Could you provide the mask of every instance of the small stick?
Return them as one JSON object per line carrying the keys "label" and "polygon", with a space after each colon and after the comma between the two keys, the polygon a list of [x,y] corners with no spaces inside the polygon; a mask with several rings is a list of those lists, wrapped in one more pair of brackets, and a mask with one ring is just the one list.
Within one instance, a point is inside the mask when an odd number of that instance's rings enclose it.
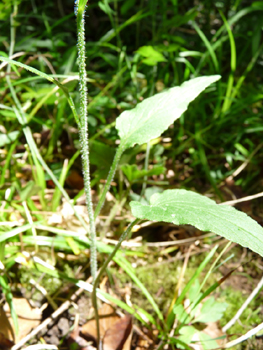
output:
{"label": "small stick", "polygon": [[25,350],[58,350],[58,347],[54,345],[44,344],[35,344],[37,345],[32,345],[25,348]]}
{"label": "small stick", "polygon": [[253,195],[249,196],[234,200],[223,202],[218,204],[221,205],[230,205],[232,206],[238,203],[239,203],[251,200],[258,198],[263,197],[263,192],[260,192],[260,193]]}
{"label": "small stick", "polygon": [[245,161],[245,162],[240,165],[242,166],[240,166],[235,170],[233,174],[229,176],[226,180],[231,180],[242,172],[249,163],[253,157],[263,145],[263,143],[262,143],[258,145],[255,149]]}
{"label": "small stick", "polygon": [[256,327],[249,331],[244,335],[232,341],[225,344],[223,348],[225,349],[230,348],[246,340],[256,334],[263,329],[263,322]]}
{"label": "small stick", "polygon": [[[53,321],[69,308],[72,302],[74,302],[81,294],[84,290],[83,288],[79,288],[71,297],[70,300],[65,301],[56,311],[54,311],[52,315],[45,320],[37,327],[30,333],[22,339],[15,345],[10,349],[13,350],[17,350],[19,349],[25,344],[33,337],[35,336],[42,330],[46,327]],[[89,283],[90,282],[92,278],[90,277],[87,282]]]}
{"label": "small stick", "polygon": [[[144,243],[138,242],[134,242],[124,241],[122,244],[123,247],[139,247],[143,245],[150,247],[162,247],[185,244],[185,243],[189,243],[200,240],[201,239],[213,236],[216,234],[212,233],[209,233],[202,235],[188,238],[180,240],[169,241],[161,242],[148,242]],[[117,240],[109,239],[103,239],[103,242],[113,244],[117,246],[118,242]]]}
{"label": "small stick", "polygon": [[262,287],[263,285],[263,277],[262,277],[257,286],[252,292],[243,304],[236,314],[222,329],[223,332],[226,332],[229,328],[233,326],[234,324],[239,318],[248,305],[258,293]]}

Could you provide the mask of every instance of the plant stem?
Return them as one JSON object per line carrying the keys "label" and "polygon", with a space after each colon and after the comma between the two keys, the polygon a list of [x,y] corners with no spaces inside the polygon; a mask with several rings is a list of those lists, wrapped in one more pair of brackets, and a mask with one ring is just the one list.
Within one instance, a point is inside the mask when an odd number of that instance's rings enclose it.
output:
{"label": "plant stem", "polygon": [[[145,159],[144,168],[147,172],[149,165],[149,158],[151,146],[150,140],[149,142],[148,140],[147,145]],[[154,82],[157,75],[157,66],[154,66],[153,69],[152,78],[151,89],[149,95],[149,97],[153,96],[154,92],[155,86]],[[143,195],[144,196],[147,185],[147,181],[148,177],[149,176],[145,175],[143,181],[142,189],[140,197],[142,199]]]}
{"label": "plant stem", "polygon": [[135,219],[127,228],[122,234],[117,244],[104,263],[99,272],[93,284],[92,298],[92,302],[94,307],[96,323],[97,333],[98,350],[102,349],[102,343],[100,338],[99,321],[98,307],[97,304],[96,290],[98,286],[101,277],[105,271],[108,265],[113,258],[120,247],[122,243],[129,235],[130,234],[133,227],[135,225],[141,220],[139,219]]}
{"label": "plant stem", "polygon": [[108,175],[107,181],[104,188],[99,200],[99,201],[95,210],[94,216],[95,218],[96,219],[100,212],[100,211],[104,204],[106,195],[109,189],[110,189],[111,183],[115,174],[120,158],[124,150],[122,144],[120,144],[116,152],[110,171]]}
{"label": "plant stem", "polygon": [[199,291],[200,293],[207,280],[210,275],[214,269],[217,263],[221,258],[222,256],[231,245],[233,243],[231,241],[227,242],[227,243],[223,249],[217,257],[209,269],[209,270],[203,280],[201,285],[199,289]]}
{"label": "plant stem", "polygon": [[[149,162],[150,149],[151,147],[150,141],[148,141],[147,144],[146,152],[145,157],[144,169],[147,171],[148,170]],[[141,192],[140,198],[142,198],[144,196],[147,185],[147,181],[148,177],[146,174],[143,179],[142,191]]]}
{"label": "plant stem", "polygon": [[90,232],[91,246],[90,244],[91,264],[91,274],[93,278],[93,281],[95,281],[97,273],[97,261],[96,238],[96,234],[95,221],[94,217],[92,200],[90,180],[89,148],[88,137],[88,95],[86,70],[85,41],[85,8],[83,8],[82,13],[78,13],[77,28],[78,42],[77,46],[78,50],[79,68],[80,92],[80,129],[79,133],[81,148],[84,183],[84,186],[86,198],[86,202],[89,218]]}

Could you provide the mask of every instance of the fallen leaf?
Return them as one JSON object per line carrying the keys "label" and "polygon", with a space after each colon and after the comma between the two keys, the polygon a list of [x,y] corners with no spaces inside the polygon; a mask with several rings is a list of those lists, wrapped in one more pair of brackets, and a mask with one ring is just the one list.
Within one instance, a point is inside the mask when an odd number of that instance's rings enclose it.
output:
{"label": "fallen leaf", "polygon": [[[216,339],[216,342],[218,343],[219,347],[223,346],[226,342],[226,338],[223,338],[224,334],[219,326],[218,322],[208,322],[206,328],[204,329],[204,333],[208,334],[211,338]],[[219,339],[216,338],[221,338]]]}
{"label": "fallen leaf", "polygon": [[[104,304],[99,311],[100,319],[99,318],[100,335],[102,339],[103,345],[103,350],[129,350],[131,345],[132,329],[132,320],[131,316],[120,317],[116,315],[113,308],[109,304]],[[90,320],[82,326],[81,334],[86,337],[90,337],[97,341],[97,335],[96,320]]]}
{"label": "fallen leaf", "polygon": [[122,350],[125,343],[128,338],[131,334],[132,328],[132,320],[131,316],[127,315],[126,315],[113,324],[105,333],[103,340],[103,350]]}
{"label": "fallen leaf", "polygon": [[0,333],[0,349],[3,350],[7,350],[12,349],[10,348],[14,345],[13,341],[11,341],[5,337],[3,333],[1,331]]}
{"label": "fallen leaf", "polygon": [[[15,337],[12,325],[10,323],[5,311],[4,311],[2,307],[0,307],[0,324],[1,338],[0,338],[4,343],[4,339],[6,339],[10,341],[14,341],[15,339]],[[0,348],[1,350],[1,346],[0,344]]]}
{"label": "fallen leaf", "polygon": [[67,338],[67,342],[68,346],[69,349],[82,350],[95,350],[97,349],[90,344],[92,343],[87,341],[79,335],[79,327],[80,326],[76,325],[73,330],[69,335]]}
{"label": "fallen leaf", "polygon": [[[103,338],[106,332],[113,324],[119,320],[119,316],[115,315],[115,310],[109,305],[105,303],[100,309],[99,312],[100,319],[99,322],[100,336]],[[97,340],[97,330],[95,318],[85,323],[82,327],[81,333],[85,336],[87,337],[91,337]]]}
{"label": "fallen leaf", "polygon": [[[14,307],[18,316],[19,333],[15,335],[15,339],[9,337],[11,336],[9,335],[6,336],[1,327],[0,329],[2,333],[10,340],[15,340],[15,344],[16,343],[26,336],[29,333],[40,324],[42,316],[40,309],[36,308],[32,308],[28,302],[25,298],[13,298]],[[14,328],[13,321],[10,314],[10,310],[7,302],[4,306],[4,312],[13,330]],[[1,315],[0,319],[2,319]]]}

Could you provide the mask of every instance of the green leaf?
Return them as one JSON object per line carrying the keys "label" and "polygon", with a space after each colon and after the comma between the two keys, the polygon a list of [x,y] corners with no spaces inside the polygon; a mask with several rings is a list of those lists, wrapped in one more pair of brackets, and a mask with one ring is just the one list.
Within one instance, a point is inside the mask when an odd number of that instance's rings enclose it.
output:
{"label": "green leaf", "polygon": [[105,169],[108,171],[113,161],[115,150],[114,148],[107,145],[98,141],[92,141],[90,145],[90,163],[97,166],[101,169]]}
{"label": "green leaf", "polygon": [[115,15],[115,13],[111,8],[108,3],[109,2],[103,2],[99,1],[98,5],[102,11],[106,13],[108,15]]}
{"label": "green leaf", "polygon": [[261,10],[263,10],[263,5],[262,1],[256,1],[252,3],[251,7],[254,8]]}
{"label": "green leaf", "polygon": [[5,232],[0,232],[0,242],[2,242],[6,240],[19,234],[20,233],[24,232],[30,229],[32,229],[33,225],[29,224],[25,224],[27,225],[17,227],[9,231]]}
{"label": "green leaf", "polygon": [[153,166],[153,168],[148,170],[142,169],[143,170],[138,169],[137,165],[133,164],[132,165],[128,164],[124,164],[126,165],[121,166],[121,168],[124,174],[127,178],[130,183],[134,182],[134,181],[143,177],[146,176],[150,177],[150,176],[163,174],[166,170],[166,168],[162,166]]}
{"label": "green leaf", "polygon": [[73,101],[70,95],[69,94],[68,89],[51,76],[44,73],[34,68],[19,62],[9,59],[10,58],[0,56],[0,61],[3,61],[8,63],[11,65],[13,65],[26,69],[31,72],[46,79],[51,82],[55,84],[62,90],[66,97],[70,106],[77,124],[79,125],[79,121],[75,106]]}
{"label": "green leaf", "polygon": [[174,43],[170,43],[166,45],[164,44],[160,44],[155,46],[156,49],[162,52],[174,52],[179,50],[180,48],[181,50],[181,45]]}
{"label": "green leaf", "polygon": [[0,147],[4,147],[4,146],[13,142],[17,139],[19,132],[20,131],[13,131],[7,134],[1,133],[0,134]]}
{"label": "green leaf", "polygon": [[179,322],[184,323],[189,323],[190,321],[190,317],[186,312],[182,304],[178,304],[180,305],[176,305],[173,309],[173,312],[176,316],[176,318]]}
{"label": "green leaf", "polygon": [[65,239],[68,244],[72,250],[75,255],[79,255],[81,252],[79,245],[73,238],[74,237],[66,237]]}
{"label": "green leaf", "polygon": [[[192,339],[194,335],[197,331],[196,330],[193,326],[188,326],[184,327],[179,330],[180,336],[177,338],[179,339],[185,343],[188,344],[190,344]],[[183,346],[179,345],[178,348],[182,349],[186,349]]]}
{"label": "green leaf", "polygon": [[211,322],[215,322],[219,320],[220,320],[223,315],[223,314],[227,308],[228,304],[227,303],[223,303],[217,302],[215,301],[214,297],[212,297],[207,300],[206,300],[201,309],[200,315],[195,318],[195,322],[205,322],[203,323]]}
{"label": "green leaf", "polygon": [[122,147],[126,149],[135,145],[136,144],[142,144],[160,136],[169,126],[185,112],[190,102],[194,100],[207,86],[221,78],[218,74],[214,76],[202,77],[196,78],[186,82],[179,87],[175,87],[146,99],[131,110],[125,111],[116,119],[116,127],[119,133],[121,140]]}
{"label": "green leaf", "polygon": [[146,188],[143,198],[141,195],[134,193],[136,192],[131,192],[130,194],[130,198],[134,201],[138,201],[144,204],[149,204],[151,196],[155,193],[160,193],[164,191],[159,187],[155,186],[153,186]]}
{"label": "green leaf", "polygon": [[115,256],[113,259],[132,279],[146,297],[148,301],[151,305],[153,309],[156,313],[159,318],[159,320],[163,321],[163,315],[158,306],[151,295],[143,284],[138,278],[136,275],[135,271],[132,266],[127,260],[120,257]]}
{"label": "green leaf", "polygon": [[26,184],[27,185],[20,190],[19,189],[20,197],[21,201],[24,201],[39,193],[40,190],[41,192],[41,187],[37,185],[36,185],[34,181],[31,180]]}
{"label": "green leaf", "polygon": [[122,15],[125,15],[129,10],[131,8],[135,5],[136,1],[137,0],[125,0],[120,10]]}
{"label": "green leaf", "polygon": [[12,60],[6,57],[2,57],[1,55],[0,60],[8,63],[12,65],[13,64],[16,66],[23,68],[35,74],[44,78],[62,88],[65,90],[65,86],[64,88],[63,85],[59,84],[57,80],[55,79],[50,75],[48,75],[30,66],[24,64],[20,62]]}
{"label": "green leaf", "polygon": [[151,46],[141,46],[136,52],[138,53],[145,58],[142,62],[148,65],[153,66],[157,64],[159,62],[165,62],[166,60],[166,59],[163,55],[163,54],[158,51]]}
{"label": "green leaf", "polygon": [[206,350],[219,349],[219,345],[212,337],[207,334],[203,332],[198,332],[198,335],[202,346],[204,350]]}
{"label": "green leaf", "polygon": [[198,280],[199,279],[196,279],[194,284],[191,287],[189,291],[189,296],[188,296],[190,301],[193,302],[202,295],[201,294],[199,291],[200,289],[200,284]]}
{"label": "green leaf", "polygon": [[136,218],[159,221],[171,222],[177,225],[189,224],[194,226],[203,231],[211,231],[252,250],[257,253],[263,256],[263,229],[259,224],[244,213],[239,211],[232,207],[225,205],[218,205],[212,200],[206,197],[190,191],[182,190],[168,190],[160,194],[156,194],[151,197],[150,205],[144,205],[138,202],[131,202],[132,213]]}

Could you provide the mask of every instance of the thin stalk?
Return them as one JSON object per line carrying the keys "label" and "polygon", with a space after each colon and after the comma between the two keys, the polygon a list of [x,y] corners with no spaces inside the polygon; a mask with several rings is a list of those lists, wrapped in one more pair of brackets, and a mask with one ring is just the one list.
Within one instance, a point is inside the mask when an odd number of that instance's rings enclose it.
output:
{"label": "thin stalk", "polygon": [[78,9],[77,28],[78,43],[77,46],[78,50],[79,68],[80,94],[80,129],[79,134],[81,147],[82,159],[83,174],[84,180],[84,186],[86,198],[86,202],[89,218],[90,232],[91,246],[90,244],[91,264],[91,274],[93,278],[93,281],[95,281],[97,273],[97,261],[96,238],[96,232],[92,200],[90,178],[89,150],[88,135],[88,99],[87,78],[86,71],[85,40],[85,8],[86,2],[84,6],[81,6],[81,9]]}
{"label": "thin stalk", "polygon": [[99,130],[96,134],[91,137],[90,136],[90,141],[92,141],[96,139],[107,130],[115,126],[116,122],[117,121],[115,121],[111,123],[106,125],[106,126]]}
{"label": "thin stalk", "polygon": [[101,233],[100,236],[102,238],[104,238],[108,229],[109,229],[111,221],[113,220],[117,213],[117,211],[121,211],[121,210],[126,202],[128,197],[128,195],[127,193],[120,201],[118,200],[112,208],[109,215],[106,220],[104,224],[104,228],[103,228]]}
{"label": "thin stalk", "polygon": [[240,88],[248,74],[252,69],[257,61],[258,58],[261,53],[261,52],[263,48],[263,44],[261,44],[257,52],[256,53],[252,58],[248,65],[243,74],[238,80],[234,89],[233,90],[231,97],[232,102],[233,101],[237,94]]}
{"label": "thin stalk", "polygon": [[[15,1],[14,5],[14,9],[13,12],[10,17],[11,26],[10,39],[9,56],[10,57],[12,56],[14,52],[15,42],[16,29],[14,21],[15,16],[16,17],[18,9],[17,3]],[[11,69],[10,64],[7,68],[7,73],[10,73]]]}
{"label": "thin stalk", "polygon": [[18,143],[18,137],[11,145],[9,150],[3,167],[2,168],[2,172],[0,178],[0,187],[4,185],[5,181],[5,176],[10,165],[13,153],[16,148],[16,147]]}
{"label": "thin stalk", "polygon": [[[8,281],[6,275],[2,275],[4,276],[0,276],[0,284],[1,286],[7,302],[9,305],[10,310],[12,319],[14,324],[15,332],[16,337],[18,334],[18,317],[14,308],[13,301],[13,297],[12,293],[8,284]],[[18,6],[16,2],[14,2],[14,6],[13,11],[10,17],[10,22],[11,27],[10,36],[10,40],[9,57],[13,55],[14,52],[15,42],[16,33],[15,18],[17,14],[18,10]],[[1,255],[4,255],[5,247],[5,243],[1,244]],[[7,73],[11,73],[11,67],[10,64],[7,68]],[[20,233],[21,247],[23,246],[22,235],[21,231]],[[7,74],[8,79],[7,80],[11,86],[9,74]]]}
{"label": "thin stalk", "polygon": [[217,263],[221,258],[228,248],[231,246],[232,242],[233,241],[229,241],[225,246],[213,263],[209,269],[209,270],[202,282],[201,287],[200,285],[199,292],[200,292],[205,284],[209,276],[210,276],[214,269]]}
{"label": "thin stalk", "polygon": [[[149,163],[149,158],[151,146],[150,140],[149,142],[148,140],[147,145],[145,159],[144,168],[147,172],[148,169]],[[149,97],[153,96],[154,92],[155,85],[154,82],[157,75],[157,66],[154,66],[153,69],[152,78],[151,89],[149,95]],[[143,184],[141,193],[140,197],[142,198],[144,196],[147,185],[147,181],[148,177],[149,176],[145,175],[143,180]]]}
{"label": "thin stalk", "polygon": [[122,144],[120,144],[116,152],[110,171],[108,175],[107,180],[102,193],[100,197],[99,201],[95,210],[94,216],[95,218],[96,219],[99,214],[101,209],[103,206],[105,201],[106,195],[109,189],[110,189],[111,183],[115,174],[120,158],[124,150]]}
{"label": "thin stalk", "polygon": [[234,74],[236,70],[236,46],[234,37],[232,31],[228,22],[223,13],[219,9],[219,12],[223,20],[228,33],[230,43],[231,57],[230,61],[231,71],[228,80],[226,93],[224,102],[222,108],[222,113],[225,113],[231,106],[232,102],[231,98],[234,82]]}
{"label": "thin stalk", "polygon": [[[114,9],[116,16],[115,14],[114,25],[114,30],[119,27],[118,12],[118,2],[115,0],[114,1]],[[122,44],[121,43],[120,32],[116,31],[118,33],[116,34],[117,40],[117,44],[120,49],[121,49]]]}
{"label": "thin stalk", "polygon": [[[15,34],[14,17],[16,16],[17,12],[17,4],[14,5],[14,10],[10,17],[11,27],[10,39],[9,56],[10,57],[12,56],[14,52],[15,40]],[[4,167],[2,168],[2,172],[0,180],[0,186],[2,186],[3,185],[5,181],[5,177],[6,171],[10,163],[13,152],[14,151],[18,141],[18,139],[14,142],[12,143],[9,151],[6,160]],[[11,67],[12,66],[8,65],[7,70],[7,76],[11,71]]]}
{"label": "thin stalk", "polygon": [[[144,169],[147,171],[148,170],[149,162],[150,149],[151,147],[150,141],[148,141],[147,144],[146,152],[145,156],[145,160]],[[141,194],[141,198],[144,196],[147,184],[147,181],[148,177],[149,176],[145,175],[143,181],[142,189]]]}
{"label": "thin stalk", "polygon": [[100,279],[105,271],[108,265],[115,255],[120,247],[123,241],[129,236],[134,225],[135,225],[141,220],[139,219],[135,219],[127,228],[122,234],[117,244],[104,263],[99,272],[93,284],[92,298],[92,302],[94,307],[96,323],[97,333],[98,349],[101,350],[102,348],[102,341],[100,338],[99,323],[99,319],[98,308],[97,303],[96,290],[98,287]]}

